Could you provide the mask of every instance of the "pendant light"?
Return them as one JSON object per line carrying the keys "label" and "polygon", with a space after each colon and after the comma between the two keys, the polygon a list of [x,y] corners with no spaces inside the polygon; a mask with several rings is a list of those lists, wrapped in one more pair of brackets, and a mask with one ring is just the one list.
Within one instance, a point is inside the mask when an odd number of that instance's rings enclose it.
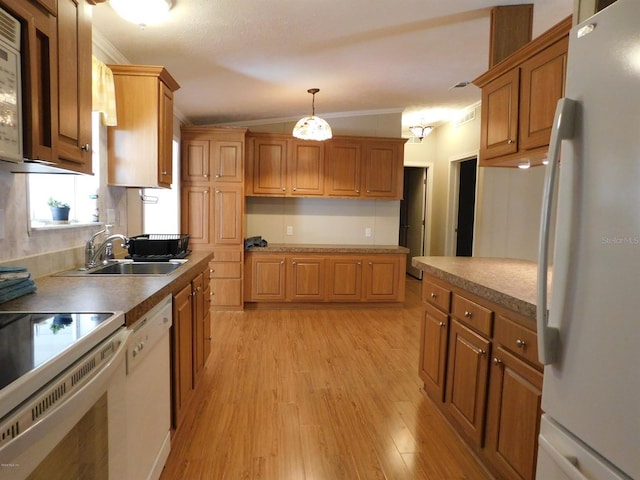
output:
{"label": "pendant light", "polygon": [[422,142],[423,138],[430,134],[434,127],[432,126],[413,126],[409,128],[410,132],[417,137]]}
{"label": "pendant light", "polygon": [[300,139],[321,141],[329,139],[332,137],[332,133],[331,128],[325,120],[319,117],[315,116],[315,94],[319,92],[319,88],[312,88],[306,91],[312,94],[312,115],[300,119],[296,124],[293,130],[293,136]]}

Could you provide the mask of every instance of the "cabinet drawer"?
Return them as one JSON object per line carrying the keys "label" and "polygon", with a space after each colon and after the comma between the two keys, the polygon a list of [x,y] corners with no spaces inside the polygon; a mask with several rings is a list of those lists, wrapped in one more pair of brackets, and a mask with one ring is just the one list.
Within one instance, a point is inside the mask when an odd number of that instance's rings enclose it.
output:
{"label": "cabinet drawer", "polygon": [[209,278],[213,279],[222,278],[241,278],[241,263],[228,263],[210,262],[209,267]]}
{"label": "cabinet drawer", "polygon": [[240,251],[216,250],[213,255],[212,260],[218,262],[240,262],[241,260],[242,252]]}
{"label": "cabinet drawer", "polygon": [[454,295],[453,298],[452,313],[462,322],[487,336],[491,336],[492,330],[493,311],[486,308],[466,298],[459,295]]}
{"label": "cabinet drawer", "polygon": [[504,316],[498,315],[496,319],[495,340],[517,356],[536,365],[541,368],[538,358],[537,343],[537,337],[536,333],[528,329]]}
{"label": "cabinet drawer", "polygon": [[425,278],[423,282],[422,298],[424,302],[427,302],[435,306],[448,313],[450,307],[451,291],[432,282]]}

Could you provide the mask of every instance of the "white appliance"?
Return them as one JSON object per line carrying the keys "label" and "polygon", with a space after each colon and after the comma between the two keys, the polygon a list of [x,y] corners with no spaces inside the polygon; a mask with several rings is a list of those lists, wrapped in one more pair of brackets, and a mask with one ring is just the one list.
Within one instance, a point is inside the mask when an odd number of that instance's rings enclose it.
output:
{"label": "white appliance", "polygon": [[20,22],[4,10],[0,8],[0,62],[0,159],[19,163],[23,161],[22,124],[21,71],[21,58],[20,47],[21,29]]}
{"label": "white appliance", "polygon": [[126,405],[127,478],[131,480],[158,480],[170,452],[170,328],[172,324],[172,298],[170,294],[133,325],[127,354]]}
{"label": "white appliance", "polygon": [[[572,29],[570,36],[565,99],[559,101],[551,141],[542,218],[539,258],[538,314],[539,354],[545,366],[542,399],[543,415],[539,440],[537,480],[576,479],[585,480],[640,479],[640,318],[638,314],[640,267],[640,3],[636,0],[620,0]],[[557,212],[551,299],[547,304],[547,270],[550,211],[554,199],[557,169]]]}

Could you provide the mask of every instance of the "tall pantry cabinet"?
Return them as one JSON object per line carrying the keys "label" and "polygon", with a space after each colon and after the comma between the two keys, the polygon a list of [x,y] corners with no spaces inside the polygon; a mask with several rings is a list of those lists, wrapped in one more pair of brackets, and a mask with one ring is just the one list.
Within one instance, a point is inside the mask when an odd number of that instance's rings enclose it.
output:
{"label": "tall pantry cabinet", "polygon": [[243,223],[244,209],[244,168],[245,128],[198,126],[182,127],[181,178],[181,231],[190,234],[190,248],[195,251],[200,250],[214,251],[214,256],[209,266],[210,297],[212,310],[241,310],[243,306],[243,285],[244,227]]}

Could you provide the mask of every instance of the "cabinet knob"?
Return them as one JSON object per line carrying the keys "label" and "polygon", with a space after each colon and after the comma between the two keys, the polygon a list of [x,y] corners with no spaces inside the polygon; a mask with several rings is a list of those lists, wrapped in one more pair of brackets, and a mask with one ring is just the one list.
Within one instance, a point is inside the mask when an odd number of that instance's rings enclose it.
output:
{"label": "cabinet knob", "polygon": [[496,357],[494,357],[493,360],[494,365],[498,365],[502,364],[502,361]]}
{"label": "cabinet knob", "polygon": [[471,318],[472,316],[472,312],[468,311],[466,311],[465,310],[464,315],[467,318]]}
{"label": "cabinet knob", "polygon": [[360,193],[360,190],[358,189],[355,190],[356,193]]}
{"label": "cabinet knob", "polygon": [[357,263],[358,266],[361,266],[362,264],[359,260]]}
{"label": "cabinet knob", "polygon": [[293,190],[294,192],[297,191],[297,187],[293,187]]}
{"label": "cabinet knob", "polygon": [[203,193],[205,195],[209,193],[208,190],[204,190]]}
{"label": "cabinet knob", "polygon": [[479,349],[478,352],[479,355],[482,356],[486,354],[487,352],[483,349]]}
{"label": "cabinet knob", "polygon": [[162,175],[165,176],[169,173],[165,170],[166,171],[162,171]]}
{"label": "cabinet knob", "polygon": [[510,145],[514,143],[512,139],[508,139],[507,143]]}
{"label": "cabinet knob", "polygon": [[220,178],[220,174],[216,174],[215,177],[216,178]]}
{"label": "cabinet knob", "polygon": [[437,298],[437,294],[434,292],[432,292],[430,296],[431,296],[432,299],[436,299]]}
{"label": "cabinet knob", "polygon": [[292,264],[294,266],[298,265],[297,264],[297,262],[293,261]]}
{"label": "cabinet knob", "polygon": [[210,273],[215,273],[215,269],[210,269]]}
{"label": "cabinet knob", "polygon": [[83,151],[89,152],[91,151],[91,147],[90,144],[83,144],[85,145],[81,145],[80,149]]}
{"label": "cabinet knob", "polygon": [[366,193],[367,191],[367,193],[371,193],[369,189],[367,189]]}
{"label": "cabinet knob", "polygon": [[207,174],[203,174],[203,178],[207,178],[210,176]]}
{"label": "cabinet knob", "polygon": [[285,261],[284,263],[284,260],[280,262],[280,265],[284,265]]}
{"label": "cabinet knob", "polygon": [[368,263],[371,267],[373,265],[372,262],[368,262]]}
{"label": "cabinet knob", "polygon": [[217,188],[215,191],[216,194],[219,194],[220,192],[219,188],[218,190]]}
{"label": "cabinet knob", "polygon": [[282,187],[282,190],[283,192],[287,190],[286,189],[285,187]]}
{"label": "cabinet knob", "polygon": [[526,346],[526,342],[524,340],[518,339],[515,342],[517,347],[520,348],[524,348]]}
{"label": "cabinet knob", "polygon": [[441,328],[445,326],[445,323],[443,322],[439,322],[439,325]]}

